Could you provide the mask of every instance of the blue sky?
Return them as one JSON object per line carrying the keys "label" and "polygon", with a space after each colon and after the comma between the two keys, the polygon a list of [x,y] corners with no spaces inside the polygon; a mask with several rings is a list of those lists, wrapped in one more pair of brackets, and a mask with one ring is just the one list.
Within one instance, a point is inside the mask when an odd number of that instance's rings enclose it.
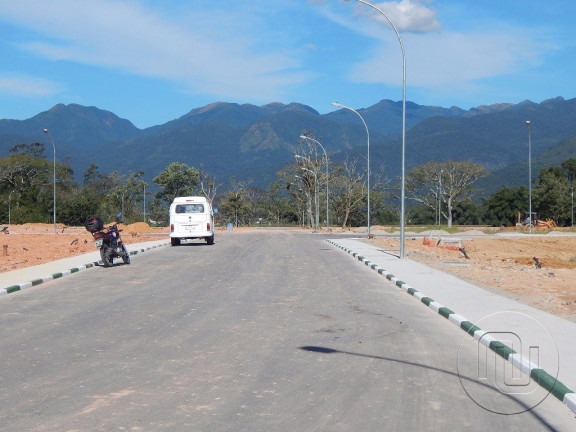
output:
{"label": "blue sky", "polygon": [[[397,37],[380,13],[356,0],[107,0],[0,0],[0,118],[24,120],[61,103],[93,106],[110,111],[142,128],[164,123],[197,108],[218,101],[262,105],[274,102],[307,104],[322,113],[334,110],[330,102],[337,101],[356,109],[370,106],[383,99],[402,100],[402,56]],[[404,0],[372,3],[388,15],[400,32],[406,53],[407,100],[425,105],[470,107],[530,99],[535,102],[558,96],[576,98],[576,11],[573,0]]]}

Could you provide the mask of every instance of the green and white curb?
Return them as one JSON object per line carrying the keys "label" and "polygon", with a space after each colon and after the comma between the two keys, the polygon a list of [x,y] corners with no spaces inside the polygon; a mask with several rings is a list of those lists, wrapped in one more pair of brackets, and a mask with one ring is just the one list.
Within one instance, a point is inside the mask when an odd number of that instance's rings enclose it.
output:
{"label": "green and white curb", "polygon": [[[2,288],[0,288],[0,296],[5,295],[38,285],[56,279],[90,268],[98,266],[103,264],[101,260],[68,269],[30,281]],[[131,255],[135,255],[140,252],[144,252],[153,249],[169,245],[171,243],[164,243],[128,252]]]}
{"label": "green and white curb", "polygon": [[378,265],[373,263],[357,253],[331,240],[326,240],[331,244],[345,251],[372,269],[384,276],[402,290],[416,298],[422,303],[460,328],[473,337],[480,343],[507,361],[513,366],[532,379],[539,385],[548,391],[559,400],[563,402],[576,415],[576,393],[544,370],[540,368],[500,341],[494,338],[465,318],[427,296]]}

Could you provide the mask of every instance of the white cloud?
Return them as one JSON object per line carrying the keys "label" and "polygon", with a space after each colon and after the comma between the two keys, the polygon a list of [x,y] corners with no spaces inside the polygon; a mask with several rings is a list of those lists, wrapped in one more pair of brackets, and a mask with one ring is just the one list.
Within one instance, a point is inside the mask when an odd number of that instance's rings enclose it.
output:
{"label": "white cloud", "polygon": [[[403,0],[399,2],[388,2],[374,3],[375,6],[385,14],[399,31],[416,32],[426,32],[437,31],[442,27],[436,18],[436,12],[424,5],[422,1],[412,0]],[[373,9],[360,4],[357,9],[357,13],[369,16],[378,21],[388,23],[385,17],[381,14]]]}
{"label": "white cloud", "polygon": [[[117,71],[124,75],[152,77],[175,85],[179,92],[219,100],[257,101],[284,100],[287,94],[317,97],[318,90],[343,85],[339,73],[348,66],[353,81],[400,86],[402,79],[398,41],[381,14],[359,1],[311,0],[304,2],[288,2],[284,0],[252,0],[244,2],[225,0],[167,0],[160,2],[145,0],[30,0],[0,1],[0,20],[18,31],[7,33],[2,42],[20,47],[13,64],[17,64],[18,56],[28,59],[35,69],[27,69],[28,76],[41,74],[38,59],[50,59],[49,77],[66,82],[72,92],[82,93],[74,87],[76,76],[68,82],[66,74],[91,68],[67,67],[69,62]],[[535,27],[514,28],[491,18],[468,15],[463,6],[447,10],[425,0],[399,0],[373,3],[389,16],[400,32],[406,52],[408,86],[439,92],[466,92],[485,79],[523,73],[539,63],[548,47],[534,41],[551,40]],[[54,83],[23,77],[19,82],[0,80],[0,92],[18,88],[26,95],[52,94],[59,89]],[[449,21],[461,17],[465,12],[469,25]],[[354,66],[347,64],[359,58],[365,59]],[[303,85],[311,82],[316,86],[311,90]]]}
{"label": "white cloud", "polygon": [[22,76],[0,76],[0,94],[21,96],[24,97],[42,97],[54,95],[60,91],[59,87],[55,83],[45,80],[32,77]]}
{"label": "white cloud", "polygon": [[[539,65],[548,51],[557,49],[543,29],[514,27],[502,22],[490,25],[474,26],[475,30],[458,31],[442,29],[443,25],[437,20],[435,11],[428,7],[432,2],[409,0],[373,3],[387,15],[399,31],[405,51],[407,71],[407,86],[438,92],[456,94],[463,91],[477,91],[482,81],[487,79],[521,74]],[[350,0],[350,4],[355,3],[356,18],[348,18],[345,13],[326,4],[322,11],[325,17],[349,30],[374,39],[377,43],[376,48],[366,45],[364,56],[366,60],[358,63],[350,68],[350,78],[357,83],[374,83],[398,86],[402,84],[402,58],[397,38],[391,30],[385,30],[390,25],[381,14],[364,4]]]}
{"label": "white cloud", "polygon": [[297,54],[286,48],[267,47],[257,27],[251,25],[259,16],[253,12],[257,5],[242,5],[210,11],[208,5],[200,10],[181,8],[176,10],[163,6],[153,9],[152,3],[143,4],[118,0],[52,0],[48,3],[34,0],[20,0],[9,4],[0,4],[0,17],[32,30],[40,36],[19,44],[20,48],[47,59],[72,62],[116,69],[129,73],[172,80],[182,85],[183,90],[239,98],[260,98],[268,100],[277,96],[278,89],[305,81],[311,76],[298,70],[300,66]]}
{"label": "white cloud", "polygon": [[[407,74],[408,85],[425,88],[442,88],[452,91],[458,91],[484,79],[513,74],[539,63],[541,54],[552,46],[541,44],[535,44],[528,36],[511,30],[507,32],[486,34],[479,33],[473,34],[454,33],[414,34],[403,36],[406,52]],[[356,65],[351,74],[354,81],[400,85],[402,81],[400,51],[396,41],[390,40],[388,44],[380,48],[370,60]]]}

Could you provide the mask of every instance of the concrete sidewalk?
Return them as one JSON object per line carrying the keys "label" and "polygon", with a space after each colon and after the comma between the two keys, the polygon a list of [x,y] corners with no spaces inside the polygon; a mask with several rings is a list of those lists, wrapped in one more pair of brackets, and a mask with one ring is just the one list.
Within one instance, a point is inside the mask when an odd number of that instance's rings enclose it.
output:
{"label": "concrete sidewalk", "polygon": [[[576,323],[558,317],[493,293],[443,272],[406,258],[400,259],[396,252],[387,251],[358,239],[333,239],[327,241],[340,248],[383,276],[389,281],[475,338],[478,342],[498,355],[567,405],[572,412],[576,413],[576,333]],[[519,345],[539,349],[536,356],[527,356],[525,350],[516,351]],[[511,348],[509,341],[519,342]]]}
{"label": "concrete sidewalk", "polygon": [[[0,273],[0,296],[24,289],[29,287],[38,285],[44,282],[58,278],[90,268],[101,265],[101,259],[99,250],[95,248],[94,252],[54,261],[38,265],[15,270],[8,272]],[[129,244],[126,245],[132,258],[139,253],[145,252],[149,250],[164,246],[169,245],[170,241],[164,238],[160,240]],[[117,257],[114,262],[121,261]]]}

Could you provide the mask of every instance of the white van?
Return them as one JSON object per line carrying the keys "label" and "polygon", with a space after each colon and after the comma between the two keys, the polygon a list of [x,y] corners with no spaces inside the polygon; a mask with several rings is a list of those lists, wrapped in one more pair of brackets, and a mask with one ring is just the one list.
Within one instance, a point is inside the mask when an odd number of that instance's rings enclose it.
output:
{"label": "white van", "polygon": [[174,246],[180,245],[181,240],[190,239],[204,239],[210,245],[214,244],[214,218],[212,206],[205,197],[200,197],[193,196],[189,197],[176,197],[170,207],[170,231],[171,245]]}

